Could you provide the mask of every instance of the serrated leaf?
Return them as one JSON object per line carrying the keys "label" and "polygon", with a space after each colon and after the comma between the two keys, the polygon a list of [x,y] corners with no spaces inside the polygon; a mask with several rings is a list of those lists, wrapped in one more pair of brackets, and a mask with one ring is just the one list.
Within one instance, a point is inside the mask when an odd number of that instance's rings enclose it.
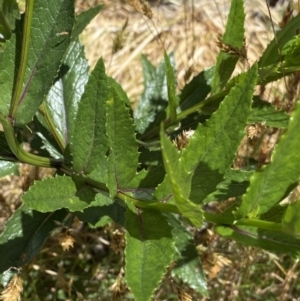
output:
{"label": "serrated leaf", "polygon": [[187,218],[195,227],[200,228],[203,224],[203,212],[200,206],[193,203],[188,199],[188,197],[190,190],[191,178],[192,174],[188,174],[182,164],[177,150],[170,140],[166,136],[162,127],[161,129],[160,135],[161,143],[161,147],[164,161],[164,165],[170,181],[171,190],[175,200],[175,202],[179,210],[185,218]]}
{"label": "serrated leaf", "polygon": [[104,7],[105,6],[101,4],[101,5],[96,6],[82,12],[76,17],[74,26],[72,32],[71,37],[71,41],[73,41],[77,39],[78,37],[90,22]]}
{"label": "serrated leaf", "polygon": [[[45,102],[46,106],[48,109],[48,114],[52,120],[55,130],[62,140],[64,145],[71,144],[74,136],[74,128],[75,124],[74,120],[77,114],[78,108],[78,104],[82,96],[84,89],[89,77],[89,66],[85,57],[84,48],[78,40],[71,43],[63,59],[57,79],[47,95]],[[45,122],[43,122],[44,126]],[[48,128],[50,130],[49,125]]]}
{"label": "serrated leaf", "polygon": [[39,252],[51,232],[56,226],[55,222],[63,220],[67,214],[65,210],[61,210],[50,213],[41,213],[30,209],[25,205],[16,210],[8,222],[0,238],[0,251],[1,255],[0,266],[0,273],[12,267],[20,267],[25,264],[30,262]]}
{"label": "serrated leaf", "polygon": [[152,211],[148,210],[143,212],[135,208],[131,209],[128,208],[126,214],[126,245],[125,254],[126,258],[125,269],[125,277],[127,284],[134,296],[136,301],[146,301],[150,300],[153,293],[162,279],[163,275],[167,272],[167,267],[169,266],[174,255],[174,247],[171,232],[171,228],[162,214],[156,211]]}
{"label": "serrated leaf", "polygon": [[300,240],[293,237],[285,233],[259,229],[260,228],[244,227],[238,227],[232,226],[231,228],[222,226],[218,226],[216,229],[216,233],[225,237],[233,239],[237,241],[246,245],[258,247],[275,253],[284,254],[289,254],[295,256],[299,256],[300,246]]}
{"label": "serrated leaf", "polygon": [[233,87],[220,105],[218,109],[204,125],[199,124],[187,147],[182,151],[182,163],[189,172],[195,172],[192,179],[190,199],[197,204],[201,203],[209,194],[215,191],[217,184],[223,180],[224,173],[229,169],[235,157],[236,151],[243,137],[247,119],[250,113],[252,97],[257,76],[257,65],[254,65],[248,72],[241,75],[235,87]]}
{"label": "serrated leaf", "polygon": [[75,172],[80,173],[89,174],[99,165],[103,171],[103,181],[106,182],[106,172],[107,160],[106,155],[109,146],[105,128],[106,118],[106,112],[105,110],[110,91],[109,82],[105,73],[104,61],[100,59],[92,73],[87,84],[86,84],[84,93],[79,103],[78,112],[75,124],[75,129],[73,143],[73,165]]}
{"label": "serrated leaf", "polygon": [[[24,80],[22,84],[22,91],[17,102],[17,112],[15,118],[17,124],[25,124],[31,121],[38,108],[49,90],[56,76],[64,54],[69,45],[70,35],[73,26],[74,20],[74,1],[70,0],[55,0],[51,1],[35,0],[33,6],[31,30],[30,29],[28,59],[26,63],[26,68]],[[69,34],[60,34],[64,32]],[[13,51],[20,51],[18,49]]]}
{"label": "serrated leaf", "polygon": [[201,262],[198,253],[196,249],[194,238],[179,222],[173,215],[168,214],[168,219],[169,223],[172,227],[172,232],[173,238],[175,242],[175,248],[176,252],[175,257],[175,266],[172,270],[172,276],[175,276],[179,278],[185,283],[189,285],[190,287],[204,296],[209,297],[207,285],[206,278],[203,271]]}
{"label": "serrated leaf", "polygon": [[288,205],[282,220],[282,230],[287,233],[298,238],[300,238],[300,204],[299,200],[297,201]]}
{"label": "serrated leaf", "polygon": [[129,111],[125,106],[124,102],[116,92],[114,87],[112,87],[112,96],[107,102],[106,110],[107,114],[106,119],[106,127],[110,150],[108,160],[108,187],[110,192],[110,196],[113,197],[116,195],[118,189],[126,188],[126,187],[135,176],[138,165],[138,155],[136,138],[135,138],[133,121],[129,115]]}
{"label": "serrated leaf", "polygon": [[[245,19],[244,4],[244,0],[231,0],[231,5],[225,32],[222,41],[227,44],[238,49],[242,49],[244,42],[244,25]],[[237,55],[233,56],[223,52],[220,52],[217,58],[217,60],[215,72],[215,76],[213,82],[213,87],[212,89],[213,93],[219,92],[223,88],[230,78],[235,68],[235,66],[239,58]]]}
{"label": "serrated leaf", "polygon": [[282,30],[277,33],[276,36],[267,47],[260,59],[259,58],[258,64],[259,68],[267,67],[267,66],[280,62],[280,54],[279,50],[281,50],[285,44],[295,36],[299,27],[300,18],[300,14],[298,14],[298,15],[294,17],[284,26]]}
{"label": "serrated leaf", "polygon": [[298,136],[300,124],[300,103],[298,102],[295,110],[291,116],[288,128],[285,134],[281,138],[272,155],[271,163],[264,167],[253,175],[250,180],[250,185],[246,193],[243,197],[242,204],[235,214],[239,219],[248,215],[254,216],[259,215],[267,211],[282,200],[291,190],[298,180],[300,176],[300,169],[298,163],[300,160],[300,152],[298,151],[300,147],[300,140],[294,138]]}
{"label": "serrated leaf", "polygon": [[168,108],[169,116],[172,121],[176,120],[176,115],[177,117],[176,110],[177,106],[176,95],[176,84],[174,70],[171,64],[170,59],[166,52],[164,52],[164,58],[166,69],[167,84],[168,94],[168,103],[169,101]]}
{"label": "serrated leaf", "polygon": [[258,96],[254,96],[253,101],[251,113],[249,117],[248,118],[248,123],[253,123],[260,122],[267,126],[281,128],[285,128],[288,126],[288,122],[290,117],[286,112],[276,110],[274,106],[271,104],[265,101],[260,100]]}
{"label": "serrated leaf", "polygon": [[[166,68],[165,63],[163,60],[157,68],[154,67],[148,59],[144,56],[142,56],[142,62],[144,78],[144,84],[145,88],[143,94],[142,94],[134,111],[134,118],[137,130],[141,135],[151,128],[151,126],[157,125],[166,118],[165,110],[168,104],[168,92],[167,85]],[[172,65],[174,66],[174,56],[170,56],[170,60]]]}
{"label": "serrated leaf", "polygon": [[88,207],[90,202],[94,199],[96,193],[90,187],[85,185],[82,181],[65,176],[57,176],[53,178],[47,178],[41,181],[37,182],[32,186],[30,188],[22,197],[23,202],[29,207],[34,210],[41,212],[52,212],[62,208],[66,208],[71,211],[81,211]]}

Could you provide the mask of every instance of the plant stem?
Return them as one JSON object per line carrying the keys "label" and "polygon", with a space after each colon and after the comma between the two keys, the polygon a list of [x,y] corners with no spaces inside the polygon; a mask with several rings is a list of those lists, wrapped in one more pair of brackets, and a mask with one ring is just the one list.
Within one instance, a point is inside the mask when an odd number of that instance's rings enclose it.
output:
{"label": "plant stem", "polygon": [[31,33],[33,12],[34,0],[27,0],[26,3],[25,15],[24,26],[24,30],[22,43],[20,60],[18,68],[18,73],[17,78],[15,84],[13,96],[11,102],[9,116],[14,121],[19,104],[21,96],[24,79],[26,70],[29,51],[30,35]]}

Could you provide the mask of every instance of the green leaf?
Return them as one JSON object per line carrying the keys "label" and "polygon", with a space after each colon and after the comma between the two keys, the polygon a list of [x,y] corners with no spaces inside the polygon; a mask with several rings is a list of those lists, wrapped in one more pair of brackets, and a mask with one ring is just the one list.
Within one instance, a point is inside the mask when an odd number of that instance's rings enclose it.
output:
{"label": "green leaf", "polygon": [[195,227],[200,228],[203,224],[203,212],[200,206],[193,203],[188,199],[188,197],[190,190],[191,178],[191,174],[188,174],[181,163],[178,152],[174,145],[172,143],[166,136],[164,133],[163,128],[161,128],[160,136],[161,140],[161,147],[164,161],[164,165],[169,178],[173,196],[174,196],[176,205],[184,217],[188,219]]}
{"label": "green leaf", "polygon": [[182,163],[189,172],[195,172],[192,179],[190,199],[197,204],[201,203],[209,194],[215,191],[216,187],[223,179],[224,174],[230,167],[235,157],[236,151],[244,135],[244,130],[251,108],[251,102],[257,75],[257,65],[254,65],[248,72],[241,75],[235,87],[233,87],[220,105],[218,109],[204,125],[199,124],[187,147],[182,151]]}
{"label": "green leaf", "polygon": [[255,96],[254,95],[252,108],[250,116],[248,118],[248,123],[253,123],[260,122],[266,125],[267,126],[279,128],[285,128],[288,126],[288,122],[290,117],[286,112],[276,110],[274,106],[271,104],[265,101],[260,100],[259,97]]}
{"label": "green leaf", "polygon": [[175,257],[175,266],[172,270],[172,276],[175,276],[179,278],[185,283],[189,285],[190,287],[204,296],[209,297],[207,285],[206,278],[203,271],[202,266],[195,244],[194,238],[179,222],[174,216],[169,214],[168,217],[169,224],[172,226],[172,232],[173,238],[175,242],[175,248],[176,252]]}
{"label": "green leaf", "polygon": [[102,193],[98,193],[95,197],[95,200],[90,203],[88,208],[84,209],[83,212],[73,212],[81,221],[87,222],[95,226],[96,226],[100,219],[104,217],[110,217],[113,221],[122,226],[124,226],[125,222],[125,212],[126,210],[124,205],[112,200],[109,196]]}
{"label": "green leaf", "polygon": [[107,134],[109,141],[110,150],[108,160],[108,186],[111,198],[115,196],[118,190],[125,188],[135,176],[138,165],[138,155],[136,138],[135,138],[133,121],[129,115],[129,111],[125,106],[124,101],[119,96],[112,86],[112,97],[108,100],[106,108],[107,109],[106,124]]}
{"label": "green leaf", "polygon": [[104,7],[104,5],[98,5],[82,12],[77,16],[75,20],[75,24],[72,30],[71,39],[71,41],[73,41],[77,39],[78,37],[90,22]]}
{"label": "green leaf", "polygon": [[0,3],[0,40],[4,39],[7,40],[11,38],[12,32],[15,28],[15,25],[16,19],[20,19],[20,14],[18,6],[18,3],[14,0],[1,0]]}
{"label": "green leaf", "polygon": [[300,246],[300,240],[297,239],[285,233],[266,230],[250,227],[237,227],[233,226],[231,227],[217,226],[216,229],[216,233],[225,237],[233,239],[237,241],[246,245],[253,246],[264,249],[270,251],[274,253],[285,254],[289,254],[295,256],[299,256]]}
{"label": "green leaf", "polygon": [[16,158],[14,154],[11,151],[7,143],[4,132],[0,132],[0,158],[4,160],[12,160],[12,161],[16,160]]}
{"label": "green leaf", "polygon": [[185,110],[191,107],[204,100],[209,93],[210,93],[211,89],[212,82],[215,71],[215,66],[213,66],[208,69],[201,72],[192,79],[183,89],[180,95],[180,107],[181,111]]}
{"label": "green leaf", "polygon": [[170,59],[166,52],[164,52],[164,59],[166,67],[167,86],[168,92],[168,99],[169,103],[168,107],[170,119],[173,121],[176,120],[176,115],[177,117],[176,110],[177,106],[176,95],[176,84],[174,70],[171,64]]}
{"label": "green leaf", "polygon": [[[45,102],[47,108],[47,112],[50,119],[50,125],[53,125],[53,129],[49,126],[49,122],[47,128],[56,132],[59,137],[63,142],[63,145],[71,144],[73,140],[75,123],[74,120],[76,117],[78,109],[78,104],[84,91],[85,84],[87,83],[89,76],[89,66],[85,57],[84,48],[78,40],[71,43],[63,59],[57,79],[47,95]],[[46,126],[45,122],[41,123]]]}
{"label": "green leaf", "polygon": [[283,231],[289,234],[298,238],[300,238],[300,204],[299,200],[287,206],[282,222],[282,227]]}
{"label": "green leaf", "polygon": [[41,213],[30,209],[25,205],[16,210],[8,222],[0,238],[0,251],[1,255],[0,266],[0,273],[12,267],[20,267],[29,262],[37,255],[50,234],[56,226],[55,222],[63,220],[67,214],[65,210],[61,210],[50,213]]}
{"label": "green leaf", "polygon": [[250,180],[250,185],[246,193],[243,197],[242,204],[235,214],[239,218],[247,216],[257,216],[267,211],[282,200],[291,190],[298,180],[300,176],[300,170],[298,162],[300,161],[300,152],[298,151],[300,147],[300,141],[294,137],[298,136],[300,124],[300,103],[298,102],[295,110],[291,116],[288,128],[285,134],[281,138],[272,155],[271,163],[264,167],[253,175]]}
{"label": "green leaf", "polygon": [[[161,62],[159,66],[156,69],[145,56],[142,56],[142,62],[144,78],[144,84],[145,88],[134,111],[134,118],[136,126],[137,131],[142,134],[149,130],[152,126],[160,124],[160,122],[166,118],[166,114],[165,110],[168,105],[168,93],[166,71],[166,66],[164,61]],[[174,67],[174,55],[168,57]]]}
{"label": "green leaf", "polygon": [[283,29],[276,34],[276,36],[267,47],[260,59],[259,58],[258,64],[259,68],[267,67],[267,66],[280,62],[280,54],[279,50],[281,50],[285,44],[295,36],[299,27],[300,18],[300,14],[299,14],[295,17],[291,18],[291,20],[285,25]]}
{"label": "green leaf", "polygon": [[[70,0],[55,0],[51,1],[35,0],[32,14],[32,20],[29,41],[28,58],[26,62],[26,67],[24,80],[22,86],[20,97],[16,102],[17,107],[16,120],[16,124],[25,124],[31,121],[38,108],[51,87],[60,65],[64,54],[69,45],[70,35],[74,21],[74,13],[69,13],[74,11],[74,1]],[[70,34],[59,34],[65,32]],[[19,51],[18,48],[13,51]]]}
{"label": "green leaf", "polygon": [[244,194],[249,185],[249,180],[252,174],[253,176],[253,171],[233,170],[229,169],[224,176],[224,181],[220,182],[217,186],[215,191],[208,196],[202,203],[207,203],[215,201],[223,201],[233,197],[238,197]]}
{"label": "green leaf", "polygon": [[12,162],[6,161],[4,161],[0,160],[0,178],[5,176],[8,175],[19,175],[19,168],[18,164]]}
{"label": "green leaf", "polygon": [[82,181],[78,180],[77,178],[73,179],[71,177],[63,176],[57,176],[53,178],[47,178],[41,181],[37,182],[32,186],[29,189],[22,197],[22,199],[27,206],[34,210],[42,212],[51,212],[62,208],[66,208],[71,211],[81,211],[89,206],[89,203],[93,200],[95,196],[95,192],[90,187],[85,185]]}
{"label": "green leaf", "polygon": [[[243,4],[244,6],[244,0],[232,0],[231,3],[230,13],[229,14],[225,32],[222,41],[227,44],[233,47],[240,49],[243,47],[244,41],[244,30],[245,14]],[[219,92],[226,84],[230,78],[235,68],[235,66],[239,58],[238,56],[234,56],[223,52],[220,52],[217,58],[216,68],[212,91],[215,93]]]}
{"label": "green leaf", "polygon": [[3,115],[7,116],[9,113],[10,101],[11,101],[14,84],[15,68],[15,64],[18,57],[16,54],[16,38],[20,42],[21,35],[20,31],[22,30],[22,22],[17,20],[16,25],[17,27],[15,31],[12,35],[10,40],[6,41],[6,46],[4,50],[0,54],[0,92],[1,90],[0,97],[0,111]]}
{"label": "green leaf", "polygon": [[125,253],[126,257],[125,270],[125,278],[128,285],[135,298],[136,301],[146,301],[150,300],[153,293],[162,279],[163,275],[167,272],[167,268],[170,264],[174,255],[174,249],[171,232],[171,228],[162,214],[156,211],[149,210],[142,212],[138,209],[128,209],[126,213],[126,246]]}
{"label": "green leaf", "polygon": [[89,174],[99,165],[103,171],[103,182],[106,182],[106,174],[105,174],[107,163],[106,154],[109,148],[108,141],[106,134],[105,124],[106,120],[106,101],[108,100],[110,91],[109,83],[105,72],[104,61],[100,59],[92,73],[87,84],[86,84],[84,93],[79,103],[78,112],[75,124],[75,129],[73,143],[73,165],[75,172],[80,173]]}

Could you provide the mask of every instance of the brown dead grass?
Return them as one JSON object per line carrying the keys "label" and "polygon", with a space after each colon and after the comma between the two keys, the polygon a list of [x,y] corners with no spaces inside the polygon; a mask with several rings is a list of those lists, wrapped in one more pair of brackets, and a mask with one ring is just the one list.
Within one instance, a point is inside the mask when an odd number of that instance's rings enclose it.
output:
{"label": "brown dead grass", "polygon": [[[219,50],[216,44],[218,35],[223,35],[230,7],[230,1],[222,0],[180,1],[164,1],[171,3],[163,5],[156,4],[152,5],[153,17],[149,19],[138,12],[129,4],[116,1],[106,1],[106,8],[92,21],[83,34],[82,41],[86,48],[86,54],[92,69],[101,56],[104,60],[108,74],[115,78],[122,86],[133,103],[137,100],[143,89],[142,68],[140,58],[142,53],[147,55],[151,62],[156,65],[162,60],[164,49],[168,52],[174,51],[176,63],[178,85],[181,89],[188,80],[205,68],[214,64]],[[266,46],[273,37],[267,7],[264,1],[258,0],[250,0],[245,3],[247,15],[246,26],[246,42],[249,65],[257,60]],[[272,10],[272,18],[276,28],[281,19],[280,10]],[[79,10],[96,4],[97,1],[78,1]],[[116,40],[121,36],[121,41],[118,52],[114,53],[113,48]],[[240,63],[236,73],[249,67],[248,63]],[[127,21],[127,26],[124,31],[122,28]]]}

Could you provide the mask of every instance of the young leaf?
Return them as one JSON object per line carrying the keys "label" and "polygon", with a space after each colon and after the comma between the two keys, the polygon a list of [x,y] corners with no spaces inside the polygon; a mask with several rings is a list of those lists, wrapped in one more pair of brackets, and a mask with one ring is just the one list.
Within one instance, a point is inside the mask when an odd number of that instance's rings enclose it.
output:
{"label": "young leaf", "polygon": [[257,76],[257,65],[255,64],[248,72],[241,75],[235,87],[231,89],[229,93],[220,105],[218,109],[204,125],[199,124],[187,147],[183,150],[182,157],[182,163],[189,172],[194,172],[192,180],[190,199],[197,204],[201,203],[209,194],[215,191],[217,184],[221,182],[226,171],[231,165],[234,159],[236,151],[241,141],[244,134],[244,129],[247,123],[247,118],[250,113],[252,97]]}
{"label": "young leaf", "polygon": [[[104,61],[100,59],[92,73],[87,84],[86,84],[84,93],[79,103],[78,112],[75,123],[75,127],[73,143],[73,165],[75,172],[80,173],[89,174],[95,169],[97,165],[100,165],[102,170],[106,172],[107,161],[106,154],[109,146],[105,128],[106,116],[106,101],[108,100],[110,91],[109,82],[105,73]],[[103,181],[106,182],[106,175],[103,171]]]}
{"label": "young leaf", "polygon": [[35,183],[22,197],[22,199],[27,206],[34,210],[41,212],[52,212],[62,208],[66,208],[71,211],[81,211],[89,206],[89,204],[94,198],[96,193],[90,187],[85,185],[82,181],[65,176],[57,176],[53,178],[47,178],[41,181]]}
{"label": "young leaf", "polygon": [[164,52],[164,57],[166,68],[167,85],[168,93],[168,99],[169,103],[168,107],[169,111],[169,116],[172,121],[176,120],[176,109],[177,105],[176,96],[176,87],[175,76],[173,68],[171,64],[170,59],[166,52]]}
{"label": "young leaf", "polygon": [[72,144],[74,133],[75,120],[78,109],[78,104],[84,91],[85,84],[87,83],[89,76],[89,66],[85,56],[84,49],[80,42],[77,40],[71,43],[63,59],[57,79],[46,97],[45,104],[47,112],[44,112],[43,116],[46,120],[41,124],[46,124],[48,129],[50,129],[58,135],[58,141],[62,140],[61,147],[63,148],[68,144]]}
{"label": "young leaf", "polygon": [[30,209],[25,205],[16,210],[6,225],[4,231],[0,237],[0,252],[1,256],[0,265],[0,273],[12,267],[20,267],[25,264],[30,262],[39,252],[51,232],[56,226],[55,222],[61,221],[65,218],[67,213],[65,210],[61,210],[50,213],[41,213]]}
{"label": "young leaf", "polygon": [[[21,60],[21,67],[26,69],[23,77],[21,73],[25,69],[20,69],[18,76],[22,81],[16,83],[14,96],[11,111],[11,117],[15,118],[16,124],[25,124],[31,121],[38,108],[51,87],[60,65],[63,56],[69,45],[70,35],[74,21],[74,13],[69,13],[74,11],[74,1],[70,0],[55,0],[51,1],[35,0],[26,11],[29,22],[24,29],[24,37],[26,34],[26,43],[22,44],[23,50]],[[32,19],[28,16],[32,13]],[[60,34],[65,31],[68,34]],[[19,52],[19,48],[13,51]],[[28,54],[27,60],[25,54]]]}
{"label": "young leaf", "polygon": [[112,95],[108,101],[106,107],[107,111],[106,122],[107,135],[109,140],[109,144],[110,150],[108,160],[108,185],[111,197],[114,197],[119,189],[125,188],[135,176],[138,165],[138,158],[137,143],[135,138],[133,121],[129,115],[129,111],[125,106],[124,102],[116,92],[115,88],[112,86]]}
{"label": "young leaf", "polygon": [[[228,44],[232,47],[239,49],[242,49],[244,42],[244,28],[245,14],[243,4],[244,6],[244,0],[232,0],[231,3],[230,13],[229,14],[225,32],[221,42]],[[215,93],[219,92],[223,88],[230,78],[237,62],[239,58],[238,54],[236,55],[232,55],[225,53],[221,51],[217,58],[216,69],[213,84],[212,92]]]}
{"label": "young leaf", "polygon": [[[134,111],[134,118],[136,126],[137,131],[142,135],[152,125],[157,125],[166,118],[165,110],[168,104],[168,94],[165,61],[161,62],[159,66],[156,69],[145,56],[142,56],[142,62],[144,78],[144,83],[145,89],[139,100],[138,104]],[[169,58],[173,66],[174,57],[170,56]]]}
{"label": "young leaf", "polygon": [[125,270],[125,277],[128,285],[135,298],[136,301],[148,301],[164,275],[167,271],[167,267],[169,266],[174,255],[174,250],[171,229],[163,215],[157,211],[152,211],[148,210],[143,212],[135,208],[127,208],[126,217],[126,246],[125,253],[126,257]]}
{"label": "young leaf", "polygon": [[191,178],[191,174],[188,174],[181,163],[178,152],[175,147],[172,143],[166,136],[162,127],[161,129],[160,135],[161,141],[161,147],[164,161],[164,165],[169,178],[173,196],[174,196],[176,205],[184,217],[186,217],[195,227],[200,228],[203,224],[203,212],[200,206],[193,203],[188,199],[188,197],[190,190]]}
{"label": "young leaf", "polygon": [[243,197],[242,203],[236,213],[236,218],[242,218],[248,215],[255,216],[259,215],[267,211],[282,200],[291,190],[298,180],[300,176],[300,170],[298,162],[300,161],[300,152],[298,151],[300,147],[300,140],[295,138],[298,136],[300,124],[300,102],[298,102],[295,110],[291,116],[288,128],[285,134],[281,138],[272,155],[271,163],[255,173],[250,180],[250,185],[246,193]]}
{"label": "young leaf", "polygon": [[254,96],[253,101],[251,113],[249,117],[248,118],[248,123],[253,123],[260,122],[266,125],[267,126],[281,128],[285,128],[288,126],[289,116],[286,112],[276,110],[274,106],[271,104],[265,101],[260,100],[258,96]]}

